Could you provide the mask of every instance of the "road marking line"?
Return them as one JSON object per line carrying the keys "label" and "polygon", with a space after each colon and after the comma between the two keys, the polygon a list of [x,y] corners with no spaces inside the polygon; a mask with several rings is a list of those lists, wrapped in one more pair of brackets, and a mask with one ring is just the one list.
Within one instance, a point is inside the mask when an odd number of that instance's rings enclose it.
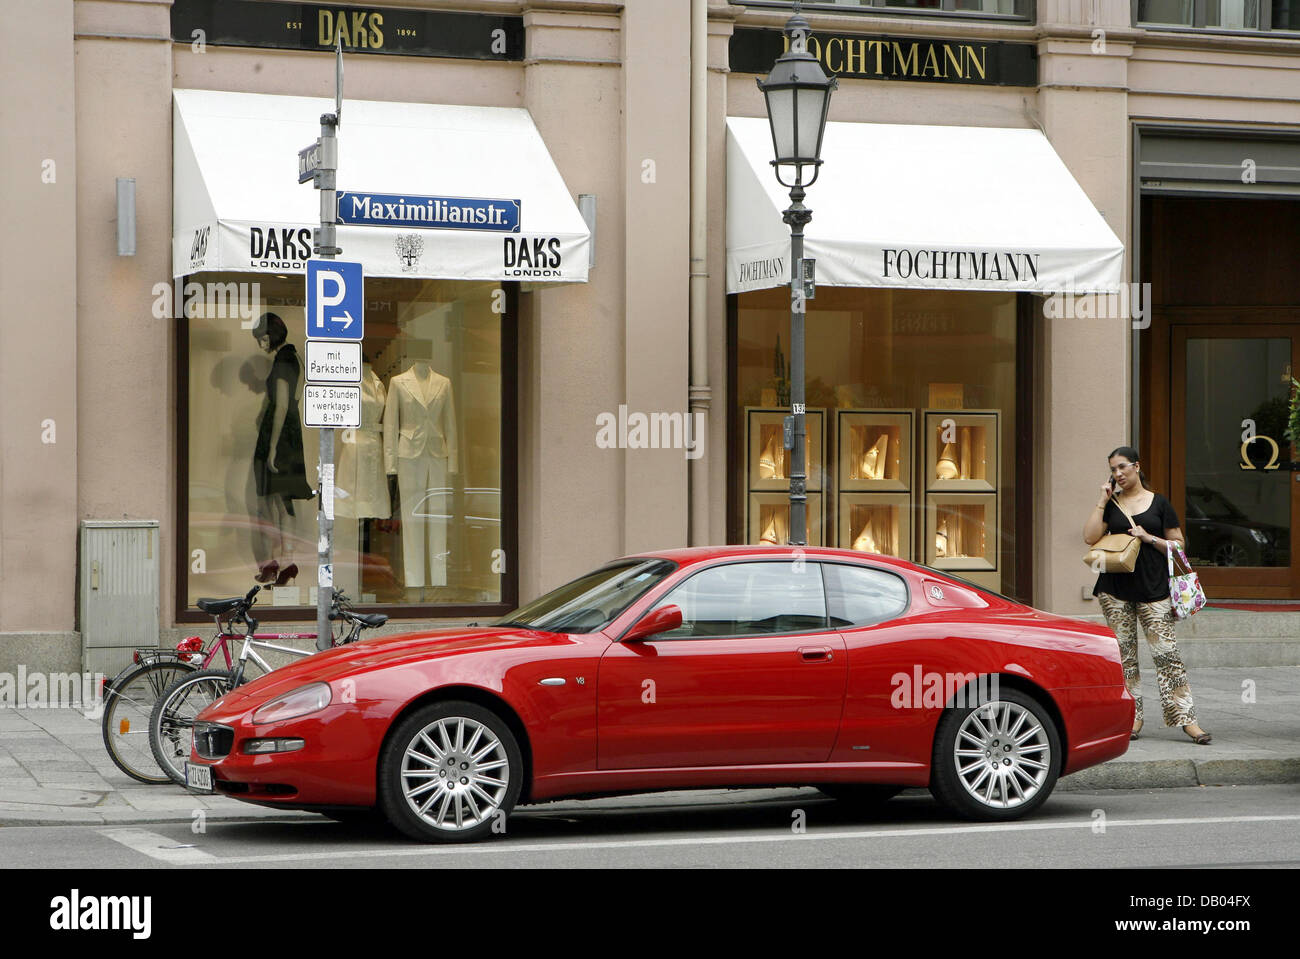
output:
{"label": "road marking line", "polygon": [[144,829],[123,827],[98,831],[101,835],[151,858],[171,864],[184,865],[208,865],[220,861],[217,857],[194,847],[180,845],[176,840]]}
{"label": "road marking line", "polygon": [[[579,851],[652,847],[731,845],[773,842],[868,839],[1003,832],[1077,829],[1092,830],[1094,822],[1089,818],[1081,821],[1042,823],[999,823],[980,825],[838,832],[782,833],[764,835],[688,838],[511,844],[499,842],[450,846],[423,846],[415,849],[383,847],[373,849],[206,858],[214,865],[287,862],[305,859],[350,859],[380,856],[389,857],[564,851]],[[1106,820],[1106,830],[1130,826],[1161,826],[1300,821],[1300,815],[1252,816],[1123,820]]]}

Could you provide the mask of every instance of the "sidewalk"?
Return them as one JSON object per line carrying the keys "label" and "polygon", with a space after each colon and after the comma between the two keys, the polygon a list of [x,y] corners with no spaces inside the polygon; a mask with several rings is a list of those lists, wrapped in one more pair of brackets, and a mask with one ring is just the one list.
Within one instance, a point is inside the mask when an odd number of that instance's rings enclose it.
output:
{"label": "sidewalk", "polygon": [[[1162,727],[1153,670],[1143,669],[1147,722],[1141,738],[1119,759],[1062,779],[1057,789],[1142,788],[1279,783],[1300,783],[1300,666],[1193,668],[1188,671],[1201,725],[1215,736],[1211,746],[1195,746],[1180,729]],[[205,820],[303,818],[312,814],[271,810],[219,796],[197,797],[174,785],[146,785],[133,781],[113,765],[103,745],[98,720],[89,719],[77,708],[0,709],[0,826],[51,824],[105,824],[195,821],[201,813]],[[609,805],[702,805],[770,800],[785,793],[771,790],[701,790],[636,797],[547,804],[548,810]]]}

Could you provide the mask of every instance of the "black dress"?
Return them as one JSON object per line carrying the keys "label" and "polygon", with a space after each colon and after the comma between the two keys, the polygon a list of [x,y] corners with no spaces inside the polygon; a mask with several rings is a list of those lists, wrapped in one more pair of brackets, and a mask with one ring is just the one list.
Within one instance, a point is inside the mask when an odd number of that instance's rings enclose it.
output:
{"label": "black dress", "polygon": [[[1134,571],[1130,573],[1100,573],[1092,594],[1105,593],[1123,601],[1152,602],[1170,598],[1167,556],[1163,549],[1145,542],[1140,548]],[[1175,509],[1165,497],[1156,492],[1148,509],[1131,516],[1134,522],[1153,535],[1164,539],[1166,530],[1180,527]],[[1103,517],[1107,533],[1127,533],[1130,528],[1128,521],[1113,499],[1108,501]]]}
{"label": "black dress", "polygon": [[[267,401],[259,425],[259,432],[253,459],[253,466],[258,496],[280,495],[287,500],[311,498],[314,494],[306,480],[304,451],[297,390],[301,368],[294,346],[287,343],[277,351],[266,381]],[[277,381],[284,381],[287,387],[288,402],[276,450],[274,473],[267,466],[276,411]]]}

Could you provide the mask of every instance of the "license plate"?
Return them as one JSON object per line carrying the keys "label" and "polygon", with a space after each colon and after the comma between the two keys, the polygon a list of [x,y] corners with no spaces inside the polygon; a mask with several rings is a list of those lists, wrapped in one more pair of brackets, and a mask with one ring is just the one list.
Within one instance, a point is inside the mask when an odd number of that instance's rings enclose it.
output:
{"label": "license plate", "polygon": [[209,766],[186,762],[185,770],[186,786],[191,789],[204,792],[213,792],[212,774]]}

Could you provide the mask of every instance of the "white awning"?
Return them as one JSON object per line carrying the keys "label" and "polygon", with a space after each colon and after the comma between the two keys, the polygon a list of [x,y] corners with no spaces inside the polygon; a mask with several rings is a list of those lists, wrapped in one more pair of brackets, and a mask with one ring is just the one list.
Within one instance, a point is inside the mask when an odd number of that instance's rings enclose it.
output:
{"label": "white awning", "polygon": [[[534,283],[586,281],[588,272],[590,233],[528,112],[523,109],[345,100],[339,135],[337,189],[356,193],[357,211],[400,224],[338,226],[339,259],[362,262],[366,275]],[[309,182],[298,184],[298,151],[312,144],[320,134],[319,115],[334,111],[333,99],[190,90],[174,90],[173,277],[203,271],[302,272],[311,253],[311,230],[320,223],[319,193]],[[486,210],[480,225],[468,229],[473,210]]]}
{"label": "white awning", "polygon": [[[1107,292],[1119,289],[1124,248],[1042,134],[1038,130],[832,122],[825,129],[821,173],[804,202],[815,214],[806,230],[805,256],[815,258],[818,285],[962,290]],[[790,236],[781,214],[790,204],[788,191],[775,180],[770,126],[765,118],[728,118],[727,291],[736,294],[790,283]]]}

